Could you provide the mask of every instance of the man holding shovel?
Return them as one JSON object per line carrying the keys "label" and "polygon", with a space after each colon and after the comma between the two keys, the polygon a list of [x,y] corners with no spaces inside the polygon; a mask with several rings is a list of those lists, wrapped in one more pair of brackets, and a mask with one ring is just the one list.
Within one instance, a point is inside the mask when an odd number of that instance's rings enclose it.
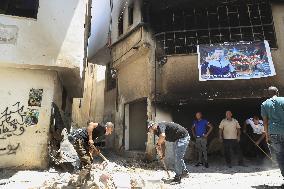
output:
{"label": "man holding shovel", "polygon": [[180,183],[181,181],[181,177],[188,175],[188,171],[184,162],[184,156],[189,143],[190,137],[187,130],[185,128],[178,124],[173,122],[163,122],[155,123],[157,122],[150,121],[148,124],[149,133],[150,132],[160,137],[158,139],[156,148],[158,153],[160,156],[161,160],[164,160],[165,156],[165,141],[171,142],[175,142],[175,164],[174,171],[176,175],[175,176],[172,182],[176,182]]}
{"label": "man holding shovel", "polygon": [[[247,119],[244,125],[243,129],[243,133],[253,142],[256,147],[256,153],[259,163],[262,163],[266,155],[270,160],[271,156],[270,151],[267,143],[265,139],[266,136],[264,128],[263,121],[258,118],[260,117],[256,116],[252,116],[254,117],[252,118]],[[247,126],[250,126],[252,129],[252,133],[249,135],[247,132]]]}
{"label": "man holding shovel", "polygon": [[104,125],[102,125],[98,123],[92,122],[88,122],[88,124],[87,128],[84,128],[76,130],[73,134],[74,140],[74,147],[79,157],[81,164],[81,172],[80,170],[78,181],[82,182],[90,177],[90,171],[92,167],[93,154],[94,155],[100,155],[100,151],[94,145],[94,140],[101,136],[105,135],[109,135],[112,133],[114,124],[110,122],[108,122]]}

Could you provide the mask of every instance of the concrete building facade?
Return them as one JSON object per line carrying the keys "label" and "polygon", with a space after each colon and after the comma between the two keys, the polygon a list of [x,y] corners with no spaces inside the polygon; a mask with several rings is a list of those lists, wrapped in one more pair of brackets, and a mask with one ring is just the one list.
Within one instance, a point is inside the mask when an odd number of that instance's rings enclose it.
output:
{"label": "concrete building facade", "polygon": [[[213,123],[215,135],[220,121],[225,116],[224,112],[229,109],[233,111],[236,118],[241,122],[253,114],[259,114],[260,104],[266,97],[265,89],[271,85],[277,85],[283,92],[284,79],[282,74],[284,67],[282,63],[284,42],[283,33],[283,16],[284,4],[280,1],[214,1],[205,0],[199,1],[192,0],[188,1],[182,0],[174,1],[151,1],[147,0],[133,1],[127,0],[121,1],[113,0],[109,12],[111,19],[111,39],[109,39],[110,59],[106,59],[106,80],[104,117],[115,122],[115,131],[112,143],[113,147],[119,151],[146,151],[147,158],[153,158],[155,140],[152,135],[147,134],[146,124],[147,120],[164,121],[173,121],[179,123],[190,130],[195,111],[203,111],[206,117]],[[269,41],[272,52],[272,57],[276,71],[276,76],[257,79],[229,81],[198,81],[198,59],[196,49],[197,44],[220,43],[234,41],[260,41],[265,39]],[[242,36],[234,39],[233,36]],[[172,144],[168,144],[170,150]],[[167,162],[173,162],[169,158]]]}
{"label": "concrete building facade", "polygon": [[104,121],[103,117],[104,107],[104,101],[105,79],[105,66],[89,63],[86,68],[84,86],[84,92],[82,98],[73,98],[72,115],[72,124],[74,128],[79,128],[86,127],[88,121],[94,121],[100,123]]}
{"label": "concrete building facade", "polygon": [[48,166],[48,144],[50,140],[50,131],[51,125],[55,125],[58,120],[54,119],[54,109],[59,110],[66,127],[70,127],[69,123],[72,111],[72,99],[75,97],[81,97],[83,90],[83,80],[86,55],[86,49],[89,27],[90,6],[88,0],[72,0],[67,3],[65,1],[45,0],[30,0],[26,1],[1,1],[0,6],[0,65],[1,79],[0,96],[2,100],[0,102],[0,138],[1,142],[0,149],[0,168],[10,167],[25,168],[44,168]]}

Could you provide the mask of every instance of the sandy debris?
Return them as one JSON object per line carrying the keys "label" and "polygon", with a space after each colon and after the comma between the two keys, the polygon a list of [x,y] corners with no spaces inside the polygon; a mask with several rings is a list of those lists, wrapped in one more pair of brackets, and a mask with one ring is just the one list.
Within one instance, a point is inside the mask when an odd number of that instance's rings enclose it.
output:
{"label": "sandy debris", "polygon": [[[228,188],[232,189],[236,188],[240,188],[244,189],[249,188],[260,189],[273,188],[280,188],[281,184],[284,184],[283,179],[278,168],[270,168],[260,167],[251,163],[249,167],[243,167],[235,166],[231,169],[227,168],[220,160],[215,162],[210,163],[210,168],[206,169],[203,167],[195,167],[191,165],[187,165],[190,172],[189,177],[183,179],[181,184],[173,185],[169,184],[166,172],[162,168],[158,162],[148,164],[140,161],[136,161],[132,159],[124,159],[118,156],[111,156],[109,164],[103,163],[102,164],[100,158],[93,164],[93,168],[91,172],[91,178],[82,188],[102,189],[123,188],[169,189],[183,189],[191,188],[195,189],[218,188]],[[70,183],[77,180],[78,174],[62,173],[58,172],[51,168],[49,171],[21,171],[15,172],[7,170],[2,170],[0,173],[0,188],[6,189],[38,189],[36,188],[50,189],[69,188],[67,189],[77,188]],[[173,178],[174,174],[171,170],[170,174]]]}

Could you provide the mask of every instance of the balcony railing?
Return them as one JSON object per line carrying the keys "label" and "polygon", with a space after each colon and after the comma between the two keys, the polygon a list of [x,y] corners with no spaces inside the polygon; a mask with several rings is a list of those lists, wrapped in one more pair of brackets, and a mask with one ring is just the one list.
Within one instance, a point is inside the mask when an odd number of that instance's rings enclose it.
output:
{"label": "balcony railing", "polygon": [[161,50],[165,55],[180,54],[188,54],[197,53],[197,44],[211,44],[227,42],[250,41],[259,41],[266,40],[270,43],[270,47],[275,48],[276,46],[276,41],[274,29],[273,24],[263,24],[265,25],[244,26],[232,27],[214,28],[194,30],[170,31],[166,32],[162,32],[155,35],[156,43],[156,48]]}
{"label": "balcony railing", "polygon": [[156,34],[155,35],[157,44],[157,48],[161,48],[166,55],[175,54],[185,54],[196,53],[196,46],[199,44],[210,44],[227,42],[250,41],[255,41],[268,40],[271,48],[277,48],[276,42],[271,5],[269,0],[249,0],[245,1],[241,0],[236,0],[232,1],[226,0],[215,1],[215,4],[208,7],[204,6],[200,7],[189,6],[188,3],[180,6],[160,11],[153,11],[151,24]]}

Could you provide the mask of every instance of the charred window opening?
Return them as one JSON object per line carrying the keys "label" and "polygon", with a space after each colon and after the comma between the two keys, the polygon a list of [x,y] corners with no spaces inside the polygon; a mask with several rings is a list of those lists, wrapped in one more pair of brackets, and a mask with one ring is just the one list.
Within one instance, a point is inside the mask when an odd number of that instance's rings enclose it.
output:
{"label": "charred window opening", "polygon": [[108,64],[106,68],[106,90],[109,91],[116,88],[116,80],[114,71],[112,70],[109,64]]}
{"label": "charred window opening", "polygon": [[123,13],[118,19],[118,36],[121,36],[123,33],[124,28],[123,25],[124,24],[123,21],[124,23],[123,15],[124,17]]}
{"label": "charred window opening", "polygon": [[197,53],[196,45],[201,44],[210,44],[227,42],[248,41],[258,41],[267,40],[272,48],[277,48],[272,14],[270,2],[267,0],[234,0],[236,1],[223,0],[223,2],[219,2],[209,7],[194,7],[178,6],[178,8],[173,8],[165,9],[159,12],[155,12],[152,10],[151,20],[150,22],[156,34],[157,47],[163,50],[166,55],[175,54],[182,54]]}
{"label": "charred window opening", "polygon": [[39,0],[1,0],[0,3],[0,14],[4,14],[8,15],[24,17],[31,18],[37,18],[38,9],[39,5]]}
{"label": "charred window opening", "polygon": [[130,6],[129,4],[128,11],[128,24],[129,26],[133,25],[134,11],[134,6],[132,3]]}

